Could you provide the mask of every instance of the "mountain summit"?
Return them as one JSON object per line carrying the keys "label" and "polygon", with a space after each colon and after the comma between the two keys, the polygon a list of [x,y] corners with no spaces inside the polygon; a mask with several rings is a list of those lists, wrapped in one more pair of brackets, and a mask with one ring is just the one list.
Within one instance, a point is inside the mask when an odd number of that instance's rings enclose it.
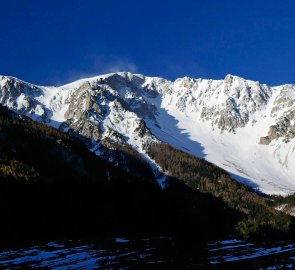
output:
{"label": "mountain summit", "polygon": [[202,157],[231,173],[234,178],[262,191],[269,194],[286,194],[295,192],[295,89],[295,85],[270,86],[228,74],[223,80],[194,79],[186,77],[177,79],[173,82],[166,79],[122,72],[84,79],[59,87],[47,87],[34,85],[12,77],[0,76],[0,103],[18,113],[26,115],[34,120],[50,125],[63,131],[73,133],[85,140],[90,150],[112,162],[112,157],[108,151],[115,144],[124,146],[137,153],[149,163],[160,180],[165,168],[160,168],[149,155],[147,150],[151,144],[156,144],[162,141],[198,157]]}

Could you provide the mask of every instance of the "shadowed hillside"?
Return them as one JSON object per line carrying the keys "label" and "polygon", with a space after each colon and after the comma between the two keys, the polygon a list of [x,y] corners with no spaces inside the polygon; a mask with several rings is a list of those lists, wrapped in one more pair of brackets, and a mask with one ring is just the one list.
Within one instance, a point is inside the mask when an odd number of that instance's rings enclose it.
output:
{"label": "shadowed hillside", "polygon": [[[262,237],[269,236],[268,231],[273,237],[286,235],[291,229],[291,219],[287,215],[274,213],[267,205],[267,198],[259,195],[230,179],[227,173],[207,162],[188,155],[165,144],[151,147],[150,154],[171,176],[166,187],[163,191],[152,178],[152,173],[140,158],[133,155],[131,150],[119,146],[116,155],[122,155],[126,160],[122,167],[137,165],[135,172],[131,167],[130,173],[112,165],[88,151],[79,139],[11,112],[4,107],[0,107],[0,205],[1,225],[0,236],[3,244],[15,241],[55,237],[81,237],[126,234],[173,234],[187,241],[195,238],[206,240],[235,233],[236,228],[245,237],[260,235]],[[145,175],[138,175],[141,167]]]}

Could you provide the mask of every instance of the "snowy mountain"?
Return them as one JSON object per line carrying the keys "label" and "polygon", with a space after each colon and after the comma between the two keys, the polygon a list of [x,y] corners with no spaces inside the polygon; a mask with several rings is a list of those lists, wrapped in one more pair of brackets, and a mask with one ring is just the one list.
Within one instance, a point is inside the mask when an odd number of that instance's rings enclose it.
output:
{"label": "snowy mountain", "polygon": [[266,193],[275,194],[285,194],[295,192],[295,89],[295,85],[285,85],[274,87],[230,75],[226,76],[224,80],[213,80],[181,78],[173,82],[160,78],[147,77],[138,74],[124,73],[113,73],[77,81],[60,87],[44,87],[27,83],[12,77],[0,76],[0,103],[17,112],[29,116],[34,120],[42,122],[65,131],[76,133],[88,140],[89,148],[98,155],[106,155],[106,149],[111,148],[113,142],[129,146],[145,158],[156,171],[157,167],[146,153],[147,146],[163,140],[175,147],[199,157],[202,157],[231,173],[237,180],[242,181]]}

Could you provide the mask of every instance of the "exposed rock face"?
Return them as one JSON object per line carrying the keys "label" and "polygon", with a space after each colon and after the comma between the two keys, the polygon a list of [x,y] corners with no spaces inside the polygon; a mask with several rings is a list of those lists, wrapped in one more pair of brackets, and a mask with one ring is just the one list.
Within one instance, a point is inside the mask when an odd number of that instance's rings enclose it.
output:
{"label": "exposed rock face", "polygon": [[86,82],[79,87],[69,98],[69,105],[67,110],[65,113],[66,124],[72,129],[78,133],[84,136],[95,140],[99,140],[103,132],[101,124],[103,117],[106,113],[106,109],[101,106],[97,103],[95,99],[102,98],[104,90],[98,86],[94,87],[92,90],[89,82]]}
{"label": "exposed rock face", "polygon": [[[130,82],[117,74],[113,74],[115,75],[89,82],[88,81],[79,86],[68,98],[69,105],[65,114],[66,122],[69,128],[87,138],[97,141],[102,140],[106,137],[118,143],[129,143],[128,141],[136,138],[140,148],[144,147],[145,141],[147,138],[151,141],[155,140],[155,139],[147,128],[143,120],[139,118],[132,110],[129,105],[119,94],[118,89],[125,87],[136,85],[140,83],[140,78]],[[142,138],[144,141],[140,142]]]}
{"label": "exposed rock face", "polygon": [[50,112],[46,109],[44,105],[38,101],[38,97],[42,96],[42,90],[38,87],[21,81],[13,78],[1,76],[0,79],[0,103],[5,105],[9,108],[14,110],[22,114],[30,115],[35,115],[36,118],[43,118],[44,120],[50,117]]}
{"label": "exposed rock face", "polygon": [[273,140],[275,140],[279,138],[283,138],[283,141],[287,143],[288,142],[295,137],[295,110],[289,112],[286,116],[280,117],[275,125],[270,126],[267,137],[261,137],[260,142],[262,144],[266,144],[266,145],[270,144]]}
{"label": "exposed rock face", "polygon": [[[160,78],[153,78],[131,73],[114,73],[88,79],[84,79],[61,87],[47,87],[37,86],[9,77],[0,77],[0,103],[17,112],[60,129],[78,134],[92,142],[91,149],[98,154],[115,143],[127,146],[147,157],[145,153],[146,146],[160,139],[193,154],[201,156],[231,172],[255,182],[267,192],[266,186],[276,193],[295,189],[295,169],[291,167],[295,160],[295,85],[287,85],[272,87],[230,75],[221,80],[192,79],[187,77],[178,79],[173,82]],[[248,160],[253,160],[253,166]]]}

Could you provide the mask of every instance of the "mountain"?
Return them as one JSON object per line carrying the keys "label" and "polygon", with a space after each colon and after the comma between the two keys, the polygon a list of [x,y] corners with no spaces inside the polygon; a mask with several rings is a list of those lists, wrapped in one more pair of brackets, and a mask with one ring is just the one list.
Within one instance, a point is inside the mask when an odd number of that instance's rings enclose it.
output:
{"label": "mountain", "polygon": [[[158,139],[147,126],[157,119],[147,115],[144,120],[131,111],[138,109],[143,114],[149,115],[150,110],[143,111],[144,103],[138,105],[125,102],[118,94],[113,98],[108,91],[98,91],[91,89],[76,97],[62,90],[55,94],[65,95],[62,101],[55,97],[47,98],[52,88],[37,87],[15,79],[7,78],[2,87],[4,95],[1,97],[14,111],[0,105],[0,213],[1,217],[0,232],[0,244],[17,243],[22,240],[74,237],[103,237],[126,234],[139,235],[173,235],[184,241],[219,239],[221,237],[240,237],[258,239],[281,239],[287,237],[293,237],[295,222],[294,218],[276,210],[282,205],[293,201],[292,197],[272,197],[257,193],[251,188],[232,179],[226,171],[203,159],[176,148]],[[76,115],[74,119],[62,119],[62,109],[68,114]],[[86,107],[70,105],[82,102]],[[145,94],[152,99],[155,92]],[[128,135],[128,129],[133,131],[133,137]],[[76,88],[72,88],[73,92],[79,94]]]}
{"label": "mountain", "polygon": [[236,179],[268,194],[287,194],[295,192],[295,156],[294,152],[295,146],[295,85],[285,85],[272,87],[228,74],[224,80],[212,80],[185,78],[178,79],[173,82],[164,79],[123,72],[125,73],[114,73],[81,80],[59,87],[44,87],[31,84],[12,77],[0,76],[0,103],[16,112],[26,115],[35,120],[77,135],[86,140],[89,148],[98,155],[103,157],[114,164],[120,162],[114,158],[110,150],[122,146],[127,147],[133,155],[139,155],[150,164],[161,185],[166,181],[162,170],[147,153],[148,146],[164,142],[195,156],[204,158],[229,172]]}

